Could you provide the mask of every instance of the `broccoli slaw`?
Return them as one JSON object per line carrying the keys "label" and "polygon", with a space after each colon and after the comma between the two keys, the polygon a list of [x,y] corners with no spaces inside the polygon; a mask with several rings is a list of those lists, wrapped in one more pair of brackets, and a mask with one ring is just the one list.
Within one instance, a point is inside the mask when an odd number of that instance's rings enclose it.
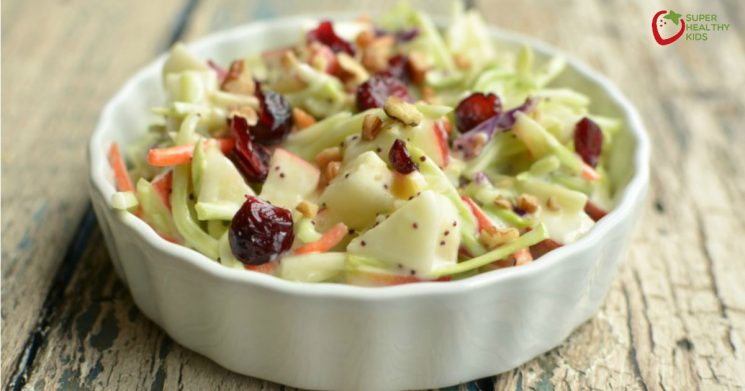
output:
{"label": "broccoli slaw", "polygon": [[581,238],[612,208],[615,190],[610,183],[606,155],[622,125],[619,120],[590,113],[590,99],[581,92],[553,84],[566,65],[560,57],[538,62],[528,46],[514,52],[494,44],[480,15],[456,3],[447,29],[438,29],[429,17],[403,3],[378,20],[363,18],[348,22],[323,21],[301,32],[304,36],[296,45],[248,55],[223,65],[194,56],[183,43],[174,45],[163,67],[163,86],[168,100],[152,111],[160,117],[137,142],[122,149],[114,142],[108,153],[117,191],[110,199],[113,208],[138,215],[166,240],[189,247],[224,266],[270,274],[292,281],[344,283],[371,286],[458,279],[493,270],[532,263],[548,252]]}

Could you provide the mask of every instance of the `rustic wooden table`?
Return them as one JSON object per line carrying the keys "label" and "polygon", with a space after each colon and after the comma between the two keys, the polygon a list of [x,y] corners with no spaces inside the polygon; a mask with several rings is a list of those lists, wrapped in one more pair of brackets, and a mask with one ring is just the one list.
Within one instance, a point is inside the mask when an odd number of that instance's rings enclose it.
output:
{"label": "rustic wooden table", "polygon": [[[629,388],[634,389],[745,388],[745,178],[745,93],[745,4],[737,1],[675,1],[678,13],[716,13],[721,21],[732,24],[729,32],[713,33],[706,42],[682,41],[662,48],[653,41],[649,28],[653,13],[671,5],[645,1],[528,1],[517,4],[505,0],[476,3],[491,23],[543,39],[584,60],[616,82],[641,111],[654,144],[651,192],[624,265],[597,315],[576,330],[562,346],[504,374],[465,385],[460,389],[525,388],[548,389]],[[89,203],[84,148],[103,104],[129,75],[177,40],[189,41],[213,31],[259,19],[286,14],[337,9],[383,8],[390,0],[351,2],[263,2],[179,0],[108,2],[89,0],[48,2],[11,0],[2,4],[2,130],[2,388],[12,390],[28,387],[36,389],[281,389],[278,385],[230,373],[208,360],[177,345],[136,309],[124,285],[116,278]],[[449,5],[431,2],[425,6],[443,14]]]}

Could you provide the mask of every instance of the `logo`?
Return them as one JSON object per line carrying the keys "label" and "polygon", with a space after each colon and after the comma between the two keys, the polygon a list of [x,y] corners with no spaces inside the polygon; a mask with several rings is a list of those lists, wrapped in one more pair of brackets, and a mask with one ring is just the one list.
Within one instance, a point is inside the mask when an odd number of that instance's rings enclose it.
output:
{"label": "logo", "polygon": [[[654,15],[652,22],[652,30],[654,38],[658,44],[662,46],[670,44],[676,41],[682,36],[686,28],[685,21],[681,15],[672,10],[669,11],[661,10]],[[663,38],[659,30],[665,30],[668,20],[672,23],[680,26],[677,32],[667,38]]]}
{"label": "logo", "polygon": [[686,41],[706,41],[712,37],[714,32],[721,32],[729,30],[730,24],[720,22],[717,14],[687,14],[683,15],[671,10],[660,10],[652,17],[652,34],[655,40],[659,45],[663,46],[671,44],[684,36]]}

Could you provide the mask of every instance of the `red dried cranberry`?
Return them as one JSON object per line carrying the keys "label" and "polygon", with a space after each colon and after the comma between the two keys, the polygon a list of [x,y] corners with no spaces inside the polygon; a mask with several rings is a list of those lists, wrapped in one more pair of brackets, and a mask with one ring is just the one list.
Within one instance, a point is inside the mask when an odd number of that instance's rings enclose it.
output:
{"label": "red dried cranberry", "polygon": [[575,126],[574,138],[575,150],[580,156],[582,160],[593,168],[597,166],[599,157],[602,149],[603,135],[599,127],[595,122],[585,116]]}
{"label": "red dried cranberry", "polygon": [[307,39],[309,42],[316,41],[321,43],[331,48],[334,53],[344,52],[350,55],[355,55],[355,50],[352,44],[341,38],[336,34],[330,21],[321,21],[317,28],[308,32]]}
{"label": "red dried cranberry", "polygon": [[289,210],[274,206],[254,196],[247,196],[247,199],[232,220],[229,232],[229,242],[233,255],[244,264],[253,265],[259,265],[270,261],[291,248],[294,238],[292,214]]}
{"label": "red dried cranberry", "polygon": [[260,106],[257,123],[250,128],[250,134],[253,140],[266,145],[279,143],[291,132],[293,123],[292,114],[292,108],[288,101],[280,94],[270,91],[262,91],[258,82],[256,95],[260,102]]}
{"label": "red dried cranberry", "polygon": [[233,116],[229,121],[230,128],[236,142],[230,156],[238,168],[249,182],[262,182],[266,179],[268,172],[271,154],[267,148],[260,144],[252,142],[247,121],[244,117],[238,116]]}
{"label": "red dried cranberry", "polygon": [[458,105],[455,110],[456,125],[460,132],[466,132],[488,119],[502,112],[502,107],[501,100],[494,94],[474,93],[463,99]]}
{"label": "red dried cranberry", "polygon": [[389,96],[396,96],[406,101],[411,102],[412,100],[409,94],[408,88],[404,82],[390,75],[384,73],[373,76],[357,88],[356,97],[357,106],[359,110],[366,110],[372,108],[382,107]]}
{"label": "red dried cranberry", "polygon": [[411,78],[410,65],[407,56],[401,55],[397,55],[392,57],[388,61],[388,68],[385,72],[387,74],[405,82],[409,82]]}
{"label": "red dried cranberry", "polygon": [[389,152],[389,160],[394,169],[398,172],[405,175],[417,170],[417,167],[413,161],[410,154],[407,149],[404,142],[400,139],[396,139],[393,144]]}

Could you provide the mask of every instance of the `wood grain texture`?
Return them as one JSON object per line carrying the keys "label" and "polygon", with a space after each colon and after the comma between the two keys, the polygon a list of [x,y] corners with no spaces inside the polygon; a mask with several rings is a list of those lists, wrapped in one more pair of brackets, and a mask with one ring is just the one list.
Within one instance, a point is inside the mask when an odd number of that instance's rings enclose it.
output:
{"label": "wood grain texture", "polygon": [[2,142],[3,211],[2,220],[2,370],[3,386],[7,385],[31,341],[33,331],[38,331],[57,297],[47,295],[55,283],[64,284],[70,270],[61,267],[67,251],[70,263],[80,253],[70,253],[68,249],[88,204],[85,152],[87,141],[102,105],[120,86],[129,75],[166,47],[174,28],[171,24],[182,5],[181,0],[159,2],[158,6],[149,6],[147,1],[103,4],[97,1],[69,2],[34,2],[12,1],[3,3],[2,24],[3,53],[2,62],[3,137]]}
{"label": "wood grain texture", "polygon": [[[737,1],[706,2],[676,1],[675,10],[682,13],[713,12],[732,25],[729,32],[716,34],[707,42],[681,42],[662,48],[652,41],[649,26],[653,12],[671,6],[661,2],[528,1],[521,3],[476,1],[489,23],[535,36],[583,60],[614,81],[639,108],[654,145],[651,191],[629,252],[601,310],[560,347],[504,374],[454,388],[467,389],[742,389],[745,385],[745,241],[745,167],[740,156],[745,149],[745,95],[739,91],[745,83],[745,7]],[[104,98],[112,93],[127,74],[166,46],[188,5],[196,4],[183,26],[183,39],[188,40],[253,19],[330,9],[382,9],[388,2],[244,2],[224,0],[164,4],[155,11],[134,3],[128,6],[85,2],[72,10],[68,3],[53,4],[55,18],[39,31],[20,17],[32,15],[32,2],[3,4],[3,50],[15,49],[13,58],[3,55],[3,168],[2,264],[3,280],[3,388],[11,381],[34,329],[43,315],[47,327],[38,342],[36,357],[26,370],[27,385],[34,388],[105,389],[282,389],[278,385],[234,374],[175,344],[137,310],[125,288],[115,277],[98,229],[83,221],[90,238],[72,249],[68,246],[86,204],[84,185],[82,147]],[[60,296],[46,315],[40,314],[51,286],[58,288]],[[66,46],[67,56],[59,59],[57,47],[68,42],[58,36],[72,33],[79,39]],[[52,147],[39,150],[38,143],[54,127]],[[60,273],[65,252],[80,259]],[[55,65],[58,72],[45,76],[41,64]],[[123,47],[115,45],[125,36],[137,37]],[[438,13],[448,8],[439,1],[430,6]],[[27,172],[43,173],[43,180],[30,180]],[[99,20],[104,14],[110,22],[104,29]],[[39,97],[35,92],[45,87],[49,96]],[[62,99],[67,93],[78,99]]]}

